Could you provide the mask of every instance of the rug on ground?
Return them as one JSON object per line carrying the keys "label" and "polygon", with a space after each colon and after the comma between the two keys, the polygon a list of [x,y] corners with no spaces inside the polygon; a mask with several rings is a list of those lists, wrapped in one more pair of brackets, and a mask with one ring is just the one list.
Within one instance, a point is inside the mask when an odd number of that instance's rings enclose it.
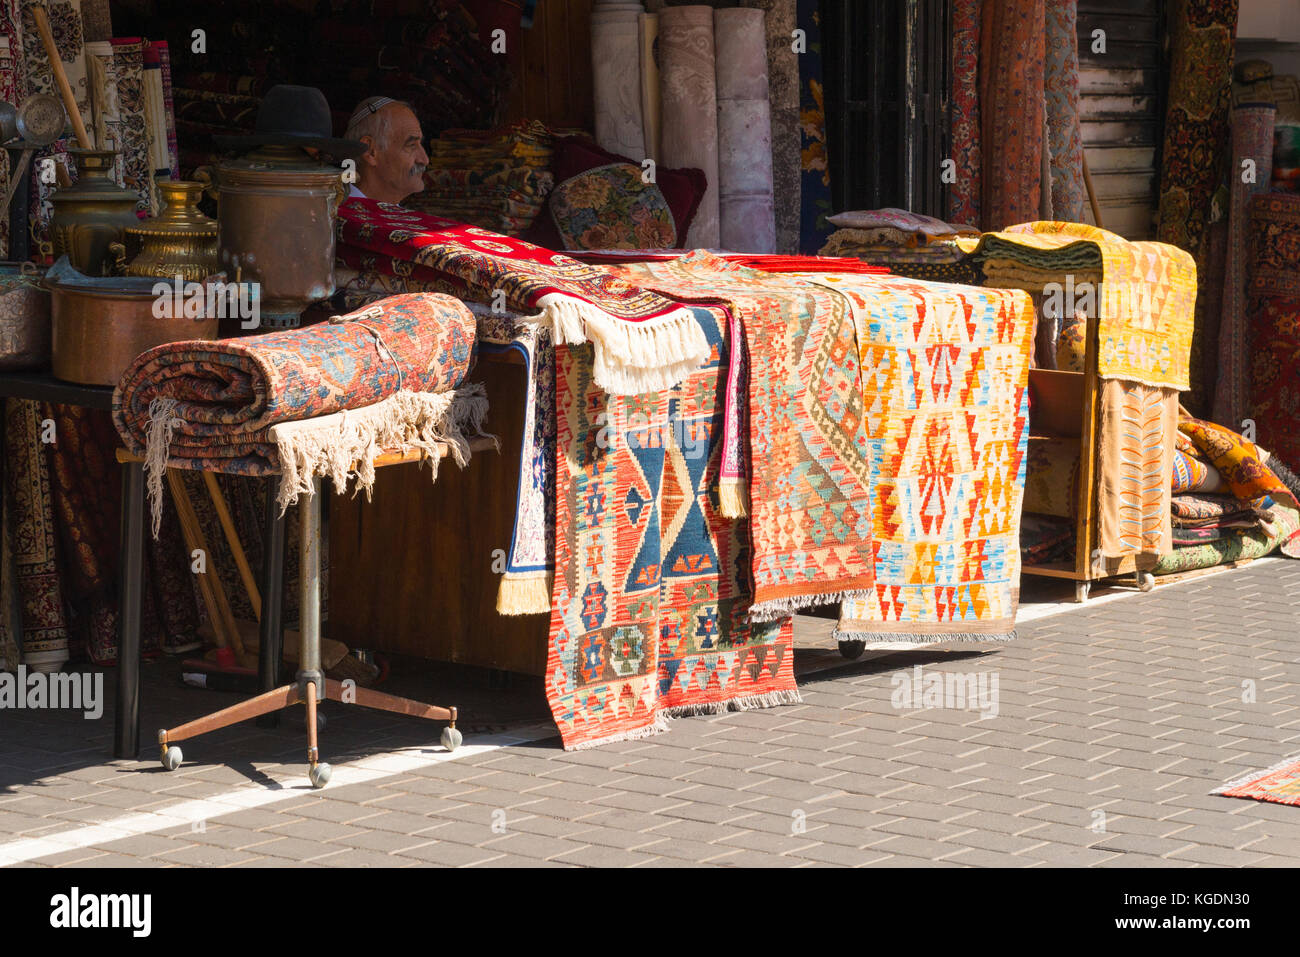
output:
{"label": "rug on ground", "polygon": [[1266,802],[1300,806],[1300,754],[1281,762],[1263,771],[1253,771],[1234,780],[1211,792],[1221,796],[1243,798]]}
{"label": "rug on ground", "polygon": [[750,624],[749,522],[721,516],[717,493],[728,348],[724,314],[712,312],[715,322],[705,324],[710,358],[672,390],[627,397],[607,394],[594,380],[592,346],[564,346],[555,348],[557,421],[555,575],[546,682],[547,696],[566,749],[577,749],[664,731],[667,717],[799,702],[793,675],[793,633],[791,619]]}
{"label": "rug on ground", "polygon": [[1016,291],[952,286],[894,277],[866,279],[822,275],[813,280],[841,293],[851,303],[861,361],[861,383],[871,471],[871,549],[874,581],[864,596],[843,602],[837,638],[869,642],[1013,639],[1020,567],[1019,526],[1028,444],[1028,362],[1035,317],[1028,294]]}

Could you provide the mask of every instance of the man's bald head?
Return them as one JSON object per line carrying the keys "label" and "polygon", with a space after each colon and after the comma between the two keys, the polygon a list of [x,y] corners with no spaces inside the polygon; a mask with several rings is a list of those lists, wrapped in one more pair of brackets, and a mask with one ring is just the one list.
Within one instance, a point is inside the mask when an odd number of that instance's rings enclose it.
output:
{"label": "man's bald head", "polygon": [[346,139],[362,142],[368,148],[358,161],[358,188],[369,198],[385,202],[400,203],[409,196],[424,189],[423,173],[428,163],[428,156],[422,145],[423,136],[418,119],[408,104],[385,97],[370,97],[360,103],[352,116],[345,134]]}

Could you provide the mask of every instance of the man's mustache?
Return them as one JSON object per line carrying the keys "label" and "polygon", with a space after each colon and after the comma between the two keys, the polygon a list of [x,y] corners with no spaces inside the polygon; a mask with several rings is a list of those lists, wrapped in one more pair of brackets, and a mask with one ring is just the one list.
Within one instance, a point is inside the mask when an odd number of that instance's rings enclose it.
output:
{"label": "man's mustache", "polygon": [[422,176],[427,169],[427,164],[414,164],[412,167],[410,172],[412,176]]}

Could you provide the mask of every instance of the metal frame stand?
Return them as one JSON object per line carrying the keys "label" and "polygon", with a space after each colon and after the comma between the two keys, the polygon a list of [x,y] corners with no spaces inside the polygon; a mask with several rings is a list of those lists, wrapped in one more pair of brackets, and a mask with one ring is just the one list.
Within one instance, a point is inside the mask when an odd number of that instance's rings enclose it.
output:
{"label": "metal frame stand", "polygon": [[[331,766],[319,760],[317,706],[325,699],[421,718],[448,721],[440,742],[449,751],[455,750],[464,740],[455,726],[458,709],[439,707],[358,687],[345,687],[342,683],[325,677],[320,666],[320,602],[321,592],[322,482],[316,477],[311,497],[301,506],[300,569],[300,645],[299,668],[293,684],[276,687],[243,702],[158,733],[161,761],[166,770],[175,770],[184,761],[181,749],[174,744],[248,719],[273,714],[298,702],[306,705],[307,755],[310,782],[314,788],[324,787],[331,777]],[[279,587],[263,591],[263,633],[260,648],[263,679],[278,674],[280,635],[269,641],[270,621],[278,623],[279,615],[270,616],[271,602],[279,602]],[[279,543],[274,536],[266,543],[269,555],[283,548],[283,521],[279,523]],[[271,494],[269,508],[275,508],[275,496]],[[267,656],[273,652],[277,657],[268,663]],[[267,583],[273,574],[266,572]]]}

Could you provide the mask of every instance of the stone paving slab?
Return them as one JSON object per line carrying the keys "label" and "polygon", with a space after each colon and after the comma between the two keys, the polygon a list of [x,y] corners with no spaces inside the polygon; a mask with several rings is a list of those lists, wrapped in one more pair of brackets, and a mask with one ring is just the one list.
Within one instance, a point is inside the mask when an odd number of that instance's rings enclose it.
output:
{"label": "stone paving slab", "polygon": [[[0,728],[0,858],[19,841],[44,840],[19,866],[598,866],[1187,867],[1300,865],[1300,808],[1215,797],[1212,788],[1300,752],[1300,562],[1269,560],[1227,573],[1022,623],[1017,642],[910,651],[874,651],[848,663],[834,650],[831,620],[807,617],[795,621],[803,705],[677,720],[665,735],[567,754],[554,737],[441,759],[437,725],[328,705],[322,748],[338,769],[398,753],[416,758],[409,769],[311,791],[302,772],[302,720],[286,716],[275,730],[244,724],[186,744],[187,765],[168,775],[152,760],[108,761],[111,722],[52,712],[6,714]],[[465,744],[544,720],[547,710],[539,681],[485,682],[470,670],[440,669],[434,701],[466,685],[473,708]],[[235,696],[181,689],[173,661],[145,665],[145,728],[175,724],[237,700]],[[912,677],[918,664],[923,674],[999,681],[996,707],[893,707],[894,681]],[[82,841],[93,825],[117,826],[127,818],[146,821],[142,831]],[[410,676],[394,693],[431,696]],[[251,793],[270,797],[253,808],[237,804]]]}

